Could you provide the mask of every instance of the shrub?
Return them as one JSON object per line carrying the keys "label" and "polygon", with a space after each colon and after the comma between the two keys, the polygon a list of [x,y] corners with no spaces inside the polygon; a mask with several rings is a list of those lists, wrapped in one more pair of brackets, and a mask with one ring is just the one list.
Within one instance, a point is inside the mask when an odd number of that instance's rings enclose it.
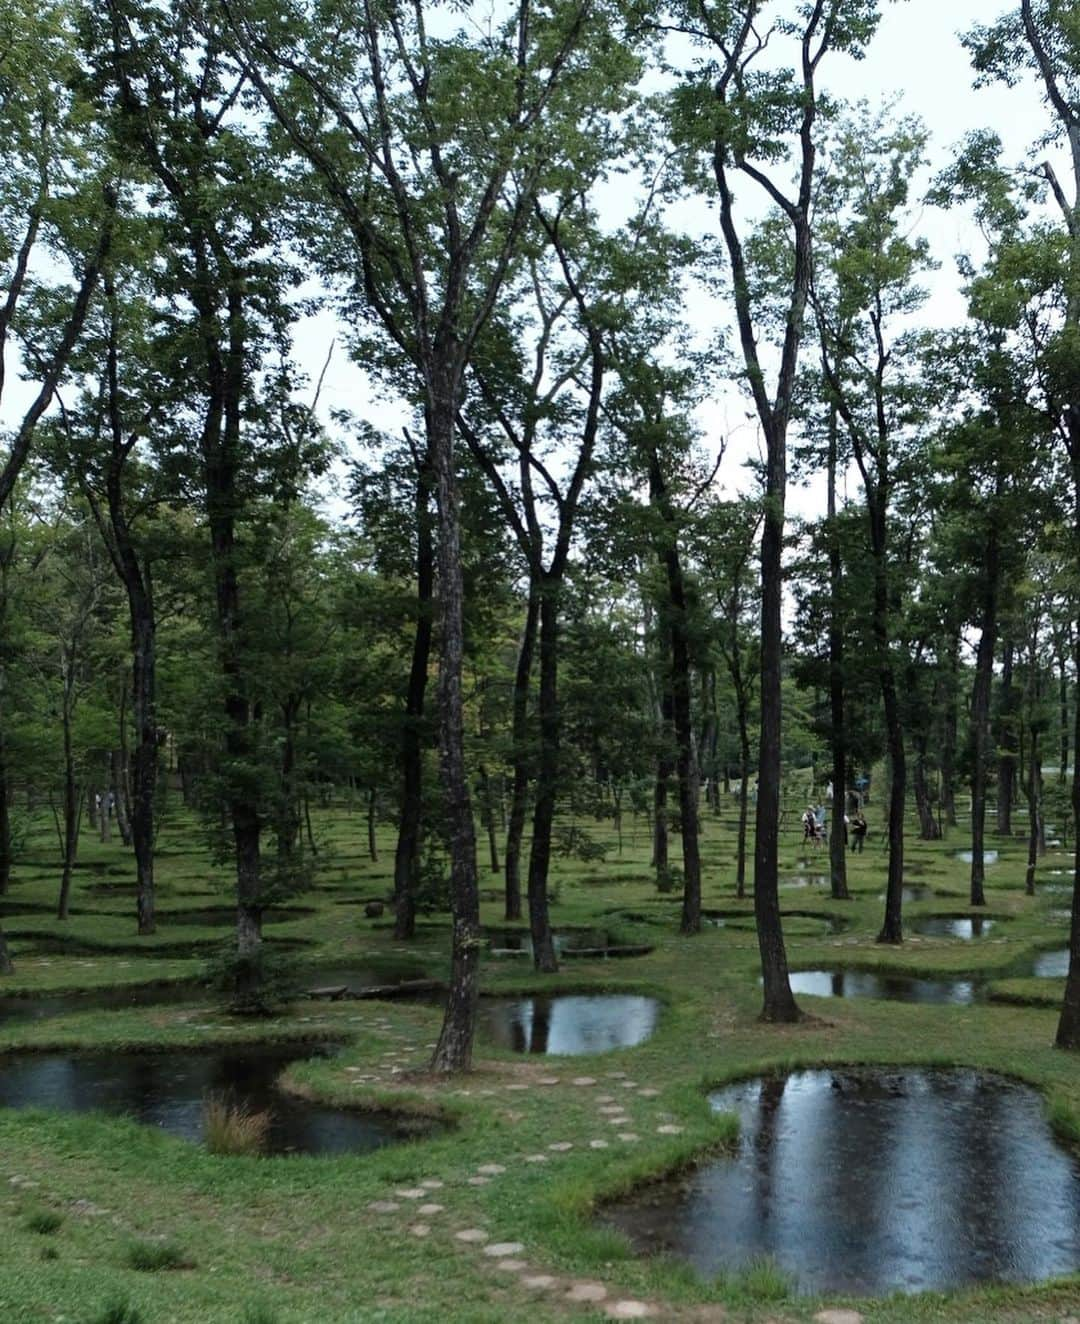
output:
{"label": "shrub", "polygon": [[222,945],[206,966],[206,980],[211,988],[225,996],[227,1009],[237,1015],[252,1016],[271,1015],[292,999],[297,989],[297,964],[295,959],[263,943],[252,952],[240,955],[231,940]]}
{"label": "shrub", "polygon": [[25,1221],[25,1225],[29,1231],[42,1235],[52,1235],[59,1229],[63,1222],[63,1216],[53,1211],[44,1210],[31,1213]]}
{"label": "shrub", "polygon": [[260,1153],[264,1150],[271,1123],[271,1114],[267,1111],[256,1112],[245,1104],[231,1100],[228,1096],[211,1094],[204,1099],[203,1106],[204,1137],[207,1149],[216,1155],[251,1155]]}
{"label": "shrub", "polygon": [[194,1267],[192,1262],[176,1244],[165,1240],[131,1242],[127,1251],[127,1260],[130,1267],[139,1271],[154,1272],[165,1270],[176,1270]]}

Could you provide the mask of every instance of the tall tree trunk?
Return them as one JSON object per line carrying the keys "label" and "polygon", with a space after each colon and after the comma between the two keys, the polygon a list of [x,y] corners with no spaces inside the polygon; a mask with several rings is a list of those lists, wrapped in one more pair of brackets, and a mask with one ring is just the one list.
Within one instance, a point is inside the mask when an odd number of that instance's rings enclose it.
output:
{"label": "tall tree trunk", "polygon": [[1014,645],[1010,639],[1004,641],[998,724],[998,744],[1000,752],[998,762],[998,790],[996,815],[998,835],[1008,837],[1012,835],[1012,813],[1016,775],[1016,748],[1013,682],[1014,658]]}
{"label": "tall tree trunk", "polygon": [[64,769],[63,774],[63,827],[62,872],[57,911],[57,918],[65,922],[69,916],[73,870],[77,855],[83,802],[76,779],[72,734],[72,717],[70,701],[70,686],[73,682],[70,672],[73,662],[66,663],[65,687],[66,691],[61,713]]}
{"label": "tall tree trunk", "polygon": [[522,918],[521,866],[521,850],[527,811],[530,764],[528,713],[529,693],[539,614],[539,594],[534,577],[530,576],[526,616],[518,652],[514,682],[512,708],[513,778],[505,853],[505,918],[511,922]]}
{"label": "tall tree trunk", "polygon": [[745,898],[746,862],[746,843],[748,822],[749,786],[751,767],[751,749],[748,720],[747,706],[743,695],[737,698],[740,752],[740,780],[737,837],[736,880],[736,892],[739,899]]}
{"label": "tall tree trunk", "polygon": [[[1059,644],[1055,635],[1057,650],[1058,684],[1060,731],[1060,745],[1058,781],[1064,785],[1067,778],[1070,751],[1069,736],[1069,705],[1067,671],[1067,659],[1068,645],[1067,640]],[[1070,635],[1072,628],[1071,623],[1066,623],[1065,629]]]}
{"label": "tall tree trunk", "polygon": [[481,798],[481,815],[486,828],[488,839],[490,867],[492,873],[498,874],[500,870],[496,832],[495,810],[489,777],[485,766],[481,764],[478,768],[478,776]]}
{"label": "tall tree trunk", "polygon": [[833,408],[830,412],[828,439],[827,485],[827,509],[829,549],[829,649],[830,730],[833,778],[833,810],[830,834],[830,881],[832,898],[838,900],[850,899],[846,871],[846,839],[845,828],[847,771],[847,738],[844,657],[843,569],[840,538],[836,523],[837,512],[836,501],[838,454],[838,412]]}
{"label": "tall tree trunk", "polygon": [[1032,725],[1029,729],[1030,747],[1027,781],[1025,787],[1029,818],[1028,852],[1025,882],[1025,893],[1030,896],[1035,896],[1036,875],[1042,820],[1041,793],[1042,773],[1038,729]]}
{"label": "tall tree trunk", "polygon": [[774,420],[767,430],[766,483],[761,551],[761,663],[760,698],[761,715],[754,865],[754,894],[756,927],[763,975],[763,1021],[794,1023],[801,1016],[791,990],[779,907],[778,872],[782,722],[782,630],[784,507],[786,480],[786,437]]}
{"label": "tall tree trunk", "polygon": [[924,731],[912,736],[915,747],[915,758],[913,772],[913,790],[920,827],[920,839],[928,841],[940,839],[941,831],[940,826],[934,814],[930,796],[930,790],[926,771],[928,739]]}
{"label": "tall tree trunk", "polygon": [[416,565],[417,579],[416,622],[402,733],[402,778],[399,823],[394,865],[395,937],[401,941],[415,937],[415,897],[419,874],[422,831],[423,765],[423,718],[432,644],[435,561],[430,504],[432,473],[430,448],[426,456],[417,460],[417,477],[414,502],[414,512],[417,534]]}
{"label": "tall tree trunk", "polygon": [[119,750],[111,750],[109,756],[109,789],[115,811],[117,826],[123,846],[131,848],[132,843],[131,826],[126,799],[124,794],[125,768],[123,756]]}
{"label": "tall tree trunk", "polygon": [[279,802],[276,827],[278,860],[283,867],[293,859],[300,845],[301,813],[297,774],[298,721],[301,699],[297,694],[289,694],[281,705],[283,732],[280,772]]}
{"label": "tall tree trunk", "polygon": [[959,649],[959,633],[951,635],[948,653],[948,672],[947,695],[944,714],[941,772],[941,805],[947,827],[956,827],[957,823],[955,798],[956,762],[958,735]]}
{"label": "tall tree trunk", "polygon": [[544,574],[540,583],[539,650],[539,712],[540,740],[532,839],[528,873],[528,898],[534,965],[538,971],[552,973],[558,970],[550,924],[547,883],[550,862],[551,842],[558,790],[560,727],[557,703],[558,622],[561,579]]}
{"label": "tall tree trunk", "polygon": [[972,739],[972,855],[970,882],[970,905],[983,907],[986,903],[984,888],[985,871],[984,852],[987,777],[991,734],[990,727],[990,706],[993,678],[993,668],[997,641],[1000,562],[996,525],[991,524],[985,549],[984,582],[980,639],[977,652],[971,711]]}
{"label": "tall tree trunk", "polygon": [[437,379],[428,408],[429,451],[435,475],[439,516],[440,648],[439,684],[440,760],[450,843],[451,895],[453,922],[451,979],[443,1024],[432,1061],[432,1070],[445,1073],[468,1070],[471,1065],[478,995],[480,935],[475,833],[465,763],[465,730],[462,680],[464,653],[462,552],[460,521],[454,469],[453,442],[460,381],[449,376]]}
{"label": "tall tree trunk", "polygon": [[874,572],[873,632],[877,655],[886,729],[886,740],[890,771],[890,788],[888,822],[888,870],[884,922],[877,938],[878,943],[898,944],[903,941],[902,909],[904,835],[904,817],[906,801],[906,760],[895,675],[890,650],[888,564],[886,494],[882,484],[875,493],[868,492],[871,519]]}
{"label": "tall tree trunk", "polygon": [[[1073,763],[1071,797],[1074,837],[1073,861],[1074,871],[1070,927],[1070,957],[1064,997],[1055,1040],[1057,1047],[1080,1050],[1080,702],[1075,704],[1073,736]],[[1078,406],[1070,428],[1075,508],[1073,538],[1080,546],[1080,406]],[[1080,678],[1080,629],[1073,634],[1074,668]]]}
{"label": "tall tree trunk", "polygon": [[373,785],[369,791],[367,818],[368,851],[370,860],[375,863],[378,859],[376,833],[377,788]]}

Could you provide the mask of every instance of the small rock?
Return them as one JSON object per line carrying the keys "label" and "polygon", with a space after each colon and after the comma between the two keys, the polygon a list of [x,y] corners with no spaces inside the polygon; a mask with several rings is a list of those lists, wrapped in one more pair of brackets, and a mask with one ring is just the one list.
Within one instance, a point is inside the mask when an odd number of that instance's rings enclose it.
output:
{"label": "small rock", "polygon": [[467,1183],[473,1186],[484,1186],[490,1183],[490,1178],[483,1176],[474,1176],[467,1179]]}
{"label": "small rock", "polygon": [[419,1207],[418,1212],[426,1216],[431,1216],[442,1212],[444,1208],[441,1204],[433,1203],[428,1203]]}
{"label": "small rock", "polygon": [[[684,1127],[673,1124],[664,1124],[657,1127],[657,1134],[672,1135],[682,1134]],[[826,1324],[838,1324],[834,1321],[832,1322],[826,1322]],[[839,1324],[845,1324],[845,1321],[839,1321]]]}
{"label": "small rock", "polygon": [[559,1084],[559,1078],[551,1076],[540,1077],[537,1083],[542,1086],[554,1086]]}
{"label": "small rock", "polygon": [[582,1076],[573,1079],[571,1083],[575,1086],[582,1087],[588,1087],[596,1084],[595,1078],[586,1076]]}
{"label": "small rock", "polygon": [[521,1281],[524,1287],[534,1290],[545,1290],[549,1289],[555,1285],[557,1281],[552,1275],[531,1275],[523,1277]]}
{"label": "small rock", "polygon": [[462,1242],[470,1244],[482,1244],[488,1241],[489,1237],[487,1233],[480,1229],[470,1228],[455,1233],[455,1238]]}
{"label": "small rock", "polygon": [[422,1238],[428,1236],[431,1230],[429,1225],[424,1223],[417,1223],[410,1226],[409,1230],[412,1235]]}
{"label": "small rock", "polygon": [[620,1087],[626,1089],[633,1089],[637,1088],[637,1082],[630,1079],[627,1079],[620,1082]]}
{"label": "small rock", "polygon": [[509,1258],[499,1261],[496,1267],[502,1271],[519,1273],[527,1267],[527,1263],[521,1259]]}
{"label": "small rock", "polygon": [[400,1210],[400,1204],[393,1201],[383,1200],[380,1200],[369,1203],[368,1209],[377,1213],[392,1213]]}
{"label": "small rock", "polygon": [[518,1092],[527,1090],[529,1088],[527,1085],[519,1083],[516,1083],[505,1086],[508,1091],[516,1091]]}
{"label": "small rock", "polygon": [[573,1148],[572,1142],[555,1142],[548,1145],[549,1150],[560,1152],[566,1152]]}
{"label": "small rock", "polygon": [[598,1110],[601,1114],[608,1115],[618,1115],[624,1113],[624,1108],[620,1105],[614,1103],[609,1105],[602,1105]]}
{"label": "small rock", "polygon": [[654,1313],[652,1307],[643,1302],[635,1300],[621,1300],[610,1305],[605,1312],[608,1318],[619,1320],[628,1319],[641,1319],[651,1317]]}
{"label": "small rock", "polygon": [[410,1200],[423,1199],[426,1193],[425,1187],[417,1187],[415,1188],[407,1188],[397,1189],[395,1192],[400,1198]]}
{"label": "small rock", "polygon": [[826,1309],[818,1313],[813,1317],[816,1324],[864,1324],[864,1316],[856,1311],[844,1309]]}
{"label": "small rock", "polygon": [[381,917],[384,913],[385,908],[383,902],[379,901],[370,901],[366,903],[364,912],[366,917],[372,919]]}
{"label": "small rock", "polygon": [[659,1096],[660,1092],[658,1089],[650,1087],[638,1089],[639,1096],[645,1098],[654,1098]]}
{"label": "small rock", "polygon": [[487,1245],[484,1249],[484,1255],[500,1259],[519,1254],[524,1248],[523,1242],[501,1242]]}
{"label": "small rock", "polygon": [[527,1163],[543,1163],[548,1161],[547,1156],[543,1154],[533,1154],[524,1156]]}
{"label": "small rock", "polygon": [[621,1132],[618,1136],[619,1140],[626,1143],[633,1143],[638,1142],[640,1138],[638,1134],[630,1132]]}
{"label": "small rock", "polygon": [[575,1302],[588,1303],[602,1302],[607,1296],[607,1290],[602,1284],[589,1282],[582,1282],[574,1285],[567,1293],[567,1299]]}
{"label": "small rock", "polygon": [[478,1166],[477,1171],[482,1174],[491,1176],[500,1175],[506,1172],[506,1168],[502,1165],[494,1163],[489,1163]]}
{"label": "small rock", "polygon": [[601,1150],[609,1147],[609,1142],[601,1139],[594,1139],[589,1142],[590,1149]]}
{"label": "small rock", "polygon": [[442,1180],[436,1179],[427,1179],[420,1182],[420,1186],[427,1190],[435,1190],[442,1189],[445,1184]]}

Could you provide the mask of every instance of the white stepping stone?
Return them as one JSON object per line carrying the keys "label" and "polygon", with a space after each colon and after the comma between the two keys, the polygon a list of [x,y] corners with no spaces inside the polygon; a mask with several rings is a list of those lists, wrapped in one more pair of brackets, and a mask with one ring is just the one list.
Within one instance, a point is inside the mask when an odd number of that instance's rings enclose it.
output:
{"label": "white stepping stone", "polygon": [[634,1143],[638,1142],[640,1138],[638,1134],[630,1132],[621,1132],[618,1137],[619,1140],[626,1143]]}
{"label": "white stepping stone", "polygon": [[864,1324],[864,1316],[857,1311],[844,1309],[827,1309],[820,1312],[813,1317],[816,1324]]}
{"label": "white stepping stone", "polygon": [[395,1190],[395,1194],[404,1199],[412,1200],[423,1199],[427,1193],[425,1187],[417,1187],[415,1188],[404,1188]]}
{"label": "white stepping stone", "polygon": [[483,1253],[491,1258],[501,1259],[519,1254],[524,1248],[523,1242],[499,1242],[486,1245]]}
{"label": "white stepping stone", "polygon": [[625,1079],[628,1073],[621,1071],[612,1071],[607,1073],[608,1077],[614,1079]]}
{"label": "white stepping stone", "polygon": [[508,1091],[526,1091],[529,1087],[524,1084],[516,1083],[505,1086]]}
{"label": "white stepping stone", "polygon": [[600,1103],[609,1104],[615,1102],[615,1096],[609,1094],[595,1095],[595,1102]]}
{"label": "white stepping stone", "polygon": [[428,1203],[420,1206],[418,1212],[426,1216],[430,1216],[443,1212],[444,1206],[437,1203]]}
{"label": "white stepping stone", "polygon": [[589,1148],[596,1150],[602,1150],[609,1147],[609,1142],[601,1139],[594,1139],[589,1142]]}
{"label": "white stepping stone", "polygon": [[637,1082],[629,1079],[620,1082],[620,1087],[626,1089],[637,1089]]}
{"label": "white stepping stone", "polygon": [[589,1087],[597,1084],[596,1079],[588,1076],[583,1076],[575,1078],[571,1081],[572,1085],[579,1087]]}
{"label": "white stepping stone", "polygon": [[483,1176],[474,1176],[467,1179],[467,1183],[473,1186],[485,1186],[490,1183],[490,1178]]}
{"label": "white stepping stone", "polygon": [[510,1258],[499,1261],[496,1267],[500,1270],[510,1272],[518,1273],[528,1267],[526,1261],[514,1258]]}
{"label": "white stepping stone", "polygon": [[606,1118],[609,1124],[617,1126],[628,1126],[631,1122],[631,1118],[624,1114],[620,1114]]}
{"label": "white stepping stone", "polygon": [[532,1290],[547,1290],[556,1285],[557,1279],[550,1275],[541,1274],[524,1276],[521,1281],[523,1286]]}
{"label": "white stepping stone", "polygon": [[606,1310],[606,1317],[617,1320],[650,1318],[653,1314],[653,1309],[647,1303],[635,1300],[623,1300],[611,1304]]}
{"label": "white stepping stone", "polygon": [[442,1189],[445,1185],[444,1181],[437,1179],[427,1179],[420,1182],[420,1186],[427,1190],[435,1190]]}
{"label": "white stepping stone", "polygon": [[657,1127],[657,1134],[672,1135],[682,1134],[684,1129],[682,1126],[671,1124],[664,1124]]}
{"label": "white stepping stone", "polygon": [[650,1087],[638,1089],[639,1096],[645,1098],[654,1098],[659,1096],[660,1092],[658,1089]]}
{"label": "white stepping stone", "polygon": [[500,1175],[506,1172],[506,1168],[502,1165],[494,1163],[489,1163],[478,1166],[477,1171],[478,1173],[491,1176]]}
{"label": "white stepping stone", "polygon": [[537,1083],[542,1086],[554,1086],[560,1084],[560,1078],[551,1076],[540,1077]]}
{"label": "white stepping stone", "polygon": [[530,1163],[544,1163],[548,1161],[547,1155],[542,1154],[525,1155],[525,1162]]}
{"label": "white stepping stone", "polygon": [[572,1142],[555,1142],[548,1145],[549,1150],[560,1152],[565,1152],[570,1150],[574,1147]]}
{"label": "white stepping stone", "polygon": [[486,1243],[489,1239],[489,1235],[481,1229],[473,1228],[458,1231],[455,1235],[455,1239],[468,1244],[481,1244]]}
{"label": "white stepping stone", "polygon": [[567,1293],[567,1300],[583,1303],[597,1303],[605,1300],[607,1296],[607,1290],[602,1284],[589,1282],[582,1282],[574,1285]]}
{"label": "white stepping stone", "polygon": [[625,1110],[621,1105],[615,1104],[606,1104],[598,1108],[598,1112],[605,1115],[619,1115],[623,1114]]}
{"label": "white stepping stone", "polygon": [[430,1226],[424,1223],[417,1223],[410,1226],[409,1230],[412,1235],[420,1238],[427,1237],[431,1231]]}
{"label": "white stepping stone", "polygon": [[394,1201],[382,1200],[378,1200],[368,1204],[368,1209],[377,1213],[392,1213],[400,1210],[400,1204]]}

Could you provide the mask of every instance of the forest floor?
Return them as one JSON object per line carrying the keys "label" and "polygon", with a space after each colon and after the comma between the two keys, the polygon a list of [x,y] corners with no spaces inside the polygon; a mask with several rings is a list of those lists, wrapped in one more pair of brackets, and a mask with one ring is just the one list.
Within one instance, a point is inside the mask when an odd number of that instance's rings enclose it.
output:
{"label": "forest floor", "polygon": [[[930,890],[904,909],[909,936],[901,949],[878,947],[886,858],[873,836],[862,856],[848,856],[853,901],[833,902],[818,882],[783,889],[790,966],[985,979],[990,997],[960,1006],[801,997],[807,1020],[787,1028],[761,1025],[756,936],[750,926],[711,927],[694,939],[677,935],[678,899],[657,894],[650,877],[646,824],[627,825],[619,853],[610,824],[588,829],[611,846],[605,862],[558,861],[554,923],[600,927],[653,951],[632,960],[567,960],[558,976],[534,977],[529,960],[484,958],[484,992],[602,991],[651,995],[663,1005],[655,1033],[642,1045],[590,1057],[522,1056],[480,1040],[471,1076],[439,1082],[424,1070],[442,1018],[438,1006],[416,1001],[298,1001],[272,1020],[240,1021],[223,1014],[197,986],[165,1006],[74,1011],[33,1022],[0,1018],[0,1055],[17,1050],[206,1048],[252,1041],[338,1041],[341,1052],[291,1065],[285,1084],[306,1096],[357,1109],[394,1107],[447,1121],[427,1138],[349,1157],[222,1158],[151,1127],[105,1115],[0,1109],[0,1321],[84,1324],[342,1324],[346,1321],[534,1321],[649,1317],[662,1320],[788,1322],[1062,1321],[1080,1317],[1080,1276],[1045,1285],[840,1301],[788,1295],[778,1275],[760,1267],[707,1282],[672,1259],[646,1259],[592,1218],[597,1205],[734,1141],[734,1119],[711,1111],[706,1094],[722,1083],[776,1069],[855,1063],[963,1065],[1022,1079],[1042,1091],[1059,1135],[1080,1138],[1080,1059],[1051,1047],[1063,980],[1027,977],[1037,952],[1066,946],[1068,893],[1070,860],[1057,850],[1041,861],[1039,895],[1023,895],[1024,842],[989,840],[1001,859],[987,870],[990,932],[975,941],[915,935],[918,917],[969,915],[962,831],[939,843],[908,842],[909,880]],[[86,837],[69,921],[52,919],[59,870],[45,828],[31,838],[1,909],[17,972],[0,983],[0,998],[197,979],[223,926],[185,922],[177,912],[230,904],[227,870],[209,865],[195,823],[174,813],[160,833],[158,936],[135,938],[132,896],[101,886],[134,879],[128,851]],[[294,902],[301,913],[267,927],[273,937],[297,940],[313,986],[320,963],[446,977],[448,918],[425,917],[415,943],[397,943],[385,920],[365,918],[364,904],[390,887],[393,842],[384,834],[377,863],[366,858],[363,816],[340,809],[315,815],[321,850],[316,887]],[[750,915],[753,902],[735,900],[731,810],[705,820],[704,904]],[[827,852],[807,855],[794,825],[784,835],[781,874],[792,880],[827,874]],[[134,1267],[149,1242],[165,1247],[159,1271]],[[502,903],[485,891],[484,922],[501,927]],[[839,914],[848,924],[832,934],[822,920]],[[497,890],[500,878],[484,869],[482,887]]]}

